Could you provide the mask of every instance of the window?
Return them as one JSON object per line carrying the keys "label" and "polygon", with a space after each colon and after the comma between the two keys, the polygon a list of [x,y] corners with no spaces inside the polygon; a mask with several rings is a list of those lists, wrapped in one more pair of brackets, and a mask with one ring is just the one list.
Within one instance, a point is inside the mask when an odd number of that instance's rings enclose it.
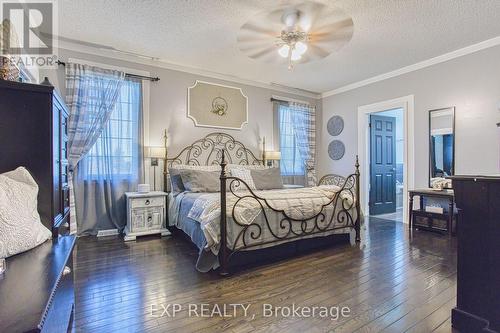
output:
{"label": "window", "polygon": [[305,162],[301,157],[297,143],[297,137],[294,128],[293,122],[295,117],[292,114],[293,110],[286,105],[280,103],[278,107],[279,117],[279,131],[281,158],[280,167],[282,176],[305,176]]}
{"label": "window", "polygon": [[85,164],[87,179],[97,179],[106,176],[110,176],[115,179],[124,179],[133,180],[137,180],[140,160],[140,149],[141,121],[140,121],[142,106],[142,85],[140,81],[126,79],[122,84],[117,102],[108,122],[104,130],[90,151],[85,158]]}

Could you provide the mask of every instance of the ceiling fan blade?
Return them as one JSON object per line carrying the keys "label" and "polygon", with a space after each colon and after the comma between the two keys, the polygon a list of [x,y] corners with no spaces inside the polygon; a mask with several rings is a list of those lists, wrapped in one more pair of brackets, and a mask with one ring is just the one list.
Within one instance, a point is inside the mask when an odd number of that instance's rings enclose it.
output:
{"label": "ceiling fan blade", "polygon": [[322,14],[326,9],[327,7],[323,4],[311,2],[306,2],[296,7],[300,11],[299,19],[297,25],[302,31],[309,32],[313,29],[314,23],[320,18]]}
{"label": "ceiling fan blade", "polygon": [[242,34],[248,33],[253,34],[257,34],[266,36],[270,37],[274,37],[277,35],[275,30],[270,29],[270,28],[265,26],[261,26],[253,22],[249,22],[241,27],[240,30]]}
{"label": "ceiling fan blade", "polygon": [[347,18],[340,21],[335,22],[316,27],[314,30],[313,34],[329,34],[333,35],[334,34],[338,31],[344,30],[349,31],[353,31],[353,22],[351,18]]}
{"label": "ceiling fan blade", "polygon": [[259,50],[255,50],[250,53],[249,54],[250,57],[256,59],[262,58],[272,53],[274,54],[276,51],[277,50],[273,47],[269,47],[264,49]]}
{"label": "ceiling fan blade", "polygon": [[315,44],[313,44],[309,46],[308,50],[303,56],[303,57],[307,57],[311,59],[311,60],[315,60],[319,59],[324,58],[331,54],[330,50],[325,48],[323,48]]}

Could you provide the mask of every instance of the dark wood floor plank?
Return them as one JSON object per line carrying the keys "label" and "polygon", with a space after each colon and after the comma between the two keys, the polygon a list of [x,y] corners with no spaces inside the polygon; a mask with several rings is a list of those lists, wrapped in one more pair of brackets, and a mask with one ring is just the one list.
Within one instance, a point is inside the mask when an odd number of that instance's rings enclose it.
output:
{"label": "dark wood floor plank", "polygon": [[[80,238],[74,255],[75,266],[76,307],[74,328],[78,332],[232,332],[236,333],[257,332],[374,332],[379,330],[418,332],[454,332],[448,317],[455,301],[456,275],[456,239],[425,232],[418,232],[409,237],[406,226],[392,221],[372,219],[364,229],[362,243],[358,246],[341,245],[273,263],[239,271],[228,278],[221,278],[216,273],[201,274],[194,269],[198,250],[181,237],[151,237],[128,243],[116,238],[99,239],[91,238]],[[233,303],[251,304],[250,311],[256,318],[240,316],[233,318],[212,318],[190,317],[186,309],[173,318],[151,316],[151,305],[178,303],[187,308],[190,303],[228,304]],[[306,318],[262,317],[262,307],[264,303],[276,306],[289,306],[294,303],[300,306],[349,306],[352,312],[349,317],[333,321],[328,318]]]}

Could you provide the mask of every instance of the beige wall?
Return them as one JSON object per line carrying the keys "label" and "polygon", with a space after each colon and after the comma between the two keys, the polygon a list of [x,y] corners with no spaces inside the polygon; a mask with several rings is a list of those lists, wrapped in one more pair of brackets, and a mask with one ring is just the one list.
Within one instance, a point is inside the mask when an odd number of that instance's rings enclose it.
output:
{"label": "beige wall", "polygon": [[[151,145],[162,145],[163,130],[167,128],[169,135],[169,155],[171,156],[190,143],[206,134],[218,131],[225,132],[241,141],[256,153],[260,155],[261,139],[265,136],[269,145],[272,145],[273,129],[273,111],[270,99],[273,94],[307,101],[320,108],[321,104],[318,100],[263,88],[230,82],[178,71],[134,63],[61,49],[58,57],[63,61],[72,58],[150,72],[152,76],[158,76],[161,80],[150,85],[149,140]],[[193,121],[187,117],[187,88],[193,85],[197,79],[237,87],[242,89],[244,94],[248,97],[249,121],[242,130],[225,130],[210,128],[195,127]],[[40,77],[48,76],[51,82],[64,96],[64,69],[61,65],[58,70],[41,71]],[[318,110],[318,123],[320,120],[320,110]]]}
{"label": "beige wall", "polygon": [[[170,152],[174,153],[197,138],[217,129],[195,127],[192,121],[187,118],[187,89],[198,79],[242,88],[248,97],[249,113],[249,123],[241,130],[224,130],[260,154],[260,139],[265,135],[270,145],[273,141],[273,121],[272,106],[269,100],[272,95],[279,95],[308,101],[317,106],[318,174],[335,173],[346,175],[353,171],[354,159],[357,152],[357,110],[360,106],[409,95],[415,95],[415,157],[416,163],[415,186],[427,186],[428,168],[428,110],[456,105],[456,172],[466,174],[499,173],[499,143],[496,123],[500,121],[499,109],[500,99],[500,47],[494,47],[482,51],[343,93],[327,97],[320,101],[278,91],[221,80],[178,71],[144,65],[60,49],[60,59],[75,58],[150,72],[152,76],[159,76],[161,81],[151,84],[150,100],[149,140],[152,145],[161,144],[163,128],[167,128],[170,136]],[[346,145],[346,155],[341,161],[332,161],[327,154],[328,143],[333,139],[326,131],[326,122],[334,114],[344,116],[345,130],[339,137]],[[48,76],[53,84],[64,94],[64,71],[61,67],[58,71],[41,71],[41,77]]]}
{"label": "beige wall", "polygon": [[[428,110],[456,105],[456,172],[462,174],[499,174],[499,139],[496,123],[500,121],[499,107],[500,99],[500,46],[492,48],[488,49],[416,71],[323,99],[323,116],[322,132],[319,136],[322,147],[319,152],[318,169],[320,174],[331,172],[348,175],[353,169],[355,155],[357,154],[357,111],[359,106],[370,104],[409,95],[414,95],[415,107],[415,159],[416,163],[415,182],[416,187],[425,187],[428,183],[429,143]],[[326,132],[326,122],[334,114],[341,115],[345,121],[345,129],[340,138],[346,145],[346,155],[341,161],[332,161],[327,155],[327,145],[333,138]]]}

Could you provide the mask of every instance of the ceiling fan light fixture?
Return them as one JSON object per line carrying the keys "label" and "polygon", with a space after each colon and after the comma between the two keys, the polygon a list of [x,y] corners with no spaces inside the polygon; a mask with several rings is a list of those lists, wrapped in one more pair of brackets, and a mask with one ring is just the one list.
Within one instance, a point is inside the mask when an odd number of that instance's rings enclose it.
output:
{"label": "ceiling fan light fixture", "polygon": [[289,53],[290,48],[289,45],[285,44],[280,47],[278,51],[279,55],[284,58],[287,58]]}
{"label": "ceiling fan light fixture", "polygon": [[294,50],[300,54],[301,55],[303,55],[307,50],[307,44],[303,43],[302,41],[298,41],[295,45],[295,46]]}
{"label": "ceiling fan light fixture", "polygon": [[296,61],[301,59],[302,55],[298,50],[294,48],[291,53],[291,59],[292,61]]}

